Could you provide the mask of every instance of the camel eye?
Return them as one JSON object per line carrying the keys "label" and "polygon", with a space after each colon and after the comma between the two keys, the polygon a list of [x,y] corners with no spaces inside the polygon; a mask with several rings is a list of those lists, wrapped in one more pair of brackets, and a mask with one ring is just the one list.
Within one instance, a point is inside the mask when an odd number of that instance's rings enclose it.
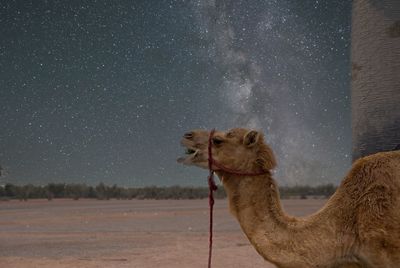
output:
{"label": "camel eye", "polygon": [[212,139],[213,144],[216,145],[221,145],[223,142],[224,141],[219,138],[215,137]]}

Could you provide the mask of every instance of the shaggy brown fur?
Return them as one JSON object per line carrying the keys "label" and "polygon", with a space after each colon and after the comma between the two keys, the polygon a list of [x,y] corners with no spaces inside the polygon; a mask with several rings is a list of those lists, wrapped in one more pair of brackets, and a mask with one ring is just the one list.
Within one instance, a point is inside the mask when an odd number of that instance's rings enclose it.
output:
{"label": "shaggy brown fur", "polygon": [[[213,158],[225,166],[239,171],[254,172],[267,171],[265,175],[255,176],[243,176],[233,175],[222,170],[216,170],[228,195],[231,212],[238,220],[244,232],[259,254],[279,267],[291,267],[295,268],[314,267],[400,267],[400,151],[380,153],[366,157],[356,161],[338,189],[321,210],[310,216],[299,218],[287,215],[282,209],[277,186],[269,171],[275,167],[275,159],[269,146],[265,144],[262,134],[244,129],[239,128],[224,132],[216,132],[212,141]],[[179,159],[181,163],[207,168],[207,143],[209,132],[201,129],[185,134],[182,144],[188,148],[187,157]]]}

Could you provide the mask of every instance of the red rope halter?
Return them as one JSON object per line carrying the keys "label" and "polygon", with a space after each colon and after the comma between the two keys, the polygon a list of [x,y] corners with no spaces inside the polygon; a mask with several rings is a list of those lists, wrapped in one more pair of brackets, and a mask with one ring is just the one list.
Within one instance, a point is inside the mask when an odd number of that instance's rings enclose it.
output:
{"label": "red rope halter", "polygon": [[215,128],[210,131],[208,142],[208,162],[209,174],[208,178],[209,194],[209,205],[210,209],[209,216],[210,219],[209,224],[209,249],[208,264],[208,268],[211,268],[212,249],[213,235],[213,213],[214,199],[213,192],[217,190],[217,187],[214,180],[214,171],[213,166],[217,167],[218,169],[230,174],[245,176],[256,176],[265,174],[269,171],[265,171],[257,173],[244,172],[232,169],[224,166],[213,159],[212,154],[212,139],[215,132]]}

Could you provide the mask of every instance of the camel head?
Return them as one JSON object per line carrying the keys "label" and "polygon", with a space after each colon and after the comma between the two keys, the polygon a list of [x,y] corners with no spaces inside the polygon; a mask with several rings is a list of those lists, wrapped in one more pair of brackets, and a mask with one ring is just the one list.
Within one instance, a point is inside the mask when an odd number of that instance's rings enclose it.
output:
{"label": "camel head", "polygon": [[[245,172],[259,172],[268,171],[274,168],[276,164],[275,158],[271,149],[264,141],[263,134],[257,131],[240,128],[236,128],[228,131],[215,131],[211,139],[212,156],[213,160],[221,165],[230,169]],[[178,159],[178,162],[188,165],[192,165],[204,168],[208,168],[208,143],[210,132],[203,130],[195,130],[184,134],[181,144],[186,148],[186,156]],[[222,169],[217,166],[212,166],[215,171]]]}

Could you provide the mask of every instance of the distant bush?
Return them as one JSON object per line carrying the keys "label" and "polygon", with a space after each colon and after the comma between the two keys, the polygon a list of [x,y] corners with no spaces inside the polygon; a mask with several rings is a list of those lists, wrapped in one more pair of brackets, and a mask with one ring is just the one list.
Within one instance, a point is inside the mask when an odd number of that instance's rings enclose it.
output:
{"label": "distant bush", "polygon": [[[110,187],[101,182],[96,187],[81,184],[50,183],[43,186],[37,186],[30,184],[20,186],[9,183],[0,187],[0,200],[4,200],[15,199],[24,200],[40,198],[44,198],[50,200],[54,198],[70,198],[76,200],[83,198],[93,198],[101,200],[118,199],[203,199],[208,197],[209,191],[207,187],[189,187],[177,186],[163,187],[151,186],[139,188],[132,188],[120,187],[115,184]],[[336,188],[333,184],[328,184],[313,187],[311,186],[294,186],[290,187],[286,186],[280,188],[280,194],[282,198],[295,198],[322,197],[329,197],[335,192]],[[214,195],[216,199],[222,199],[227,197],[223,187],[220,185]]]}
{"label": "distant bush", "polygon": [[336,191],[337,187],[332,184],[323,184],[325,185],[313,186],[288,186],[280,187],[280,194],[282,198],[290,198],[297,197],[302,199],[306,199],[307,197],[314,196],[326,197],[325,198],[329,197]]}

